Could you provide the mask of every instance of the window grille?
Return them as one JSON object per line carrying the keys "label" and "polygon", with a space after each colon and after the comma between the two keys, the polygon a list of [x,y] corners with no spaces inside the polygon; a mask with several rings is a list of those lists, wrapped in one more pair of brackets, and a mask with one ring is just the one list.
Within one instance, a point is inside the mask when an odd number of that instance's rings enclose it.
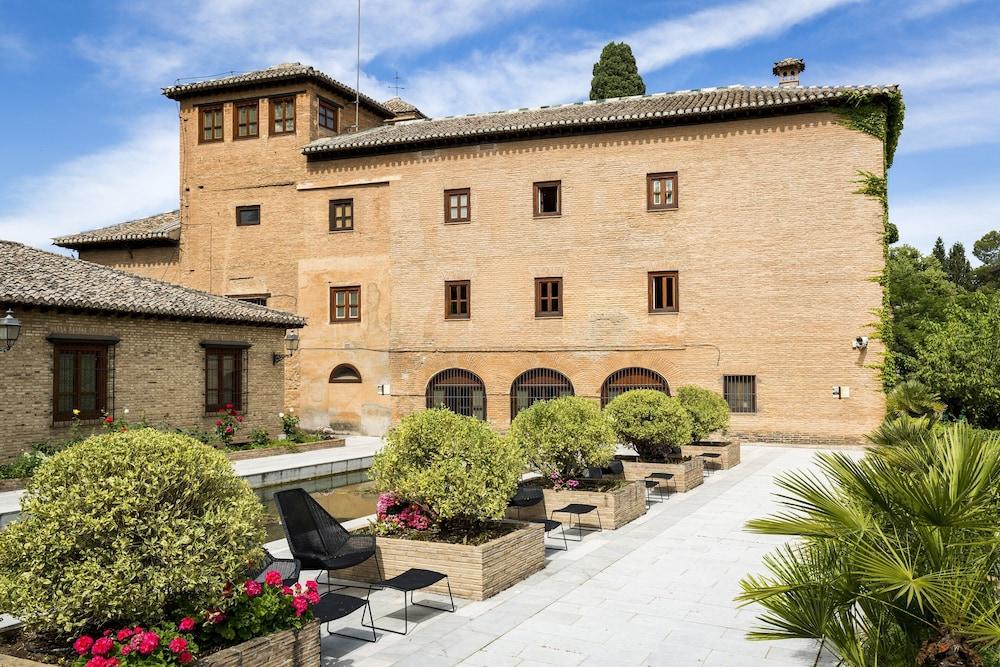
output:
{"label": "window grille", "polygon": [[427,384],[426,393],[426,408],[444,407],[459,415],[470,416],[486,420],[486,395],[484,383],[477,375],[468,370],[457,368],[450,368],[442,371],[433,376]]}
{"label": "window grille", "polygon": [[569,379],[561,373],[551,369],[537,368],[526,371],[516,378],[512,384],[510,393],[511,405],[511,419],[513,420],[519,411],[528,407],[536,402],[564,396],[574,396],[574,388]]}
{"label": "window grille", "polygon": [[732,413],[757,413],[756,375],[726,375],[723,379],[723,393]]}
{"label": "window grille", "polygon": [[607,377],[601,388],[601,404],[602,408],[617,396],[627,391],[637,389],[649,389],[661,391],[670,396],[669,385],[663,376],[653,370],[637,367],[631,367],[618,370]]}

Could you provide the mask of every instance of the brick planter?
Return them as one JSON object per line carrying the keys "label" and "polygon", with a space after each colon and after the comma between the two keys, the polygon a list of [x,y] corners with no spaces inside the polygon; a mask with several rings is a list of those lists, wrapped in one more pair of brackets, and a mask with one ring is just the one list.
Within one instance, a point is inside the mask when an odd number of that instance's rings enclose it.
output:
{"label": "brick planter", "polygon": [[330,448],[345,446],[345,440],[340,437],[328,440],[308,443],[290,443],[286,445],[264,448],[247,450],[227,452],[226,456],[231,461],[236,461],[281,455],[307,452]]}
{"label": "brick planter", "polygon": [[[411,568],[425,569],[447,574],[453,594],[458,597],[474,600],[486,599],[515,584],[543,568],[545,564],[544,534],[542,525],[518,523],[519,529],[481,545],[468,545],[412,540],[379,536],[376,540],[376,556],[386,578],[391,578]],[[379,578],[374,560],[370,559],[360,565],[332,572],[335,578],[353,581],[374,582]],[[426,589],[433,592],[448,595],[448,586],[444,580]]]}
{"label": "brick planter", "polygon": [[722,455],[716,459],[703,459],[706,466],[716,470],[727,470],[740,463],[740,456],[741,448],[739,439],[730,440],[704,440],[695,444],[687,445],[681,447],[683,455],[697,457],[704,453],[716,453]]}
{"label": "brick planter", "polygon": [[628,480],[643,480],[652,473],[669,473],[674,475],[673,479],[659,482],[661,486],[673,492],[686,492],[702,484],[704,480],[703,460],[696,456],[688,460],[675,463],[647,463],[635,461],[623,461],[625,477]]}
{"label": "brick planter", "polygon": [[595,505],[598,509],[593,512],[579,516],[582,526],[596,528],[600,526],[606,530],[615,530],[646,513],[645,490],[642,484],[632,483],[611,491],[559,490],[545,489],[543,502],[533,506],[520,509],[520,515],[515,508],[508,510],[508,516],[527,520],[545,518],[553,518],[563,522],[569,528],[570,517],[575,527],[577,517],[566,514],[557,514],[553,517],[551,512],[572,503]]}

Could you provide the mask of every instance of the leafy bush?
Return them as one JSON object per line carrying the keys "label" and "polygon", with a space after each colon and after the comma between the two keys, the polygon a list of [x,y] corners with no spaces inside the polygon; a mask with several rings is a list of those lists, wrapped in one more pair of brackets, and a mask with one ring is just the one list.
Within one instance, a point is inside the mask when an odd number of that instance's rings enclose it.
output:
{"label": "leafy bush", "polygon": [[678,388],[677,398],[687,411],[692,420],[692,440],[697,442],[713,432],[726,430],[729,425],[730,413],[728,404],[724,398],[716,392],[694,385],[688,385]]}
{"label": "leafy bush", "polygon": [[907,380],[896,385],[888,394],[886,400],[886,407],[887,415],[891,418],[905,415],[913,417],[930,416],[937,418],[941,416],[947,406],[941,401],[939,396],[928,387],[916,380]]}
{"label": "leafy bush", "polygon": [[294,408],[289,408],[287,412],[279,412],[278,415],[281,422],[282,431],[288,441],[299,442],[302,438],[303,434],[299,427],[300,419],[295,413]]}
{"label": "leafy bush", "polygon": [[615,449],[615,434],[601,410],[593,401],[580,397],[566,396],[546,401],[540,401],[519,412],[511,424],[510,436],[523,451],[531,468],[546,475],[557,473],[563,478],[578,477],[586,468],[604,466],[612,459]]}
{"label": "leafy bush", "polygon": [[269,446],[271,441],[270,436],[267,430],[263,428],[256,428],[251,431],[249,438],[249,444],[250,448],[265,448]]}
{"label": "leafy bush", "polygon": [[223,454],[184,436],[143,429],[95,436],[47,459],[38,469],[21,502],[22,518],[0,532],[0,609],[21,618],[29,628],[63,635],[110,625],[157,624],[180,602],[200,606],[216,603],[224,586],[260,556],[264,535],[262,506],[248,485],[237,477]]}
{"label": "leafy bush", "polygon": [[264,584],[249,579],[233,590],[218,608],[210,609],[196,617],[202,619],[199,635],[203,644],[210,646],[227,646],[288,629],[300,629],[313,618],[312,609],[320,600],[317,583],[311,580],[306,582],[306,587],[297,582],[291,587],[284,587],[281,574],[276,571],[266,572]]}
{"label": "leafy bush", "polygon": [[231,448],[237,431],[244,418],[242,414],[231,404],[226,404],[223,408],[219,408],[216,417],[214,433],[217,438],[224,448]]}
{"label": "leafy bush", "polygon": [[621,441],[636,451],[642,460],[648,462],[660,462],[677,452],[680,446],[691,442],[692,420],[687,411],[679,401],[656,390],[638,389],[624,392],[609,402],[605,409],[609,422]]}
{"label": "leafy bush", "polygon": [[194,628],[193,619],[183,619],[180,628],[165,626],[145,629],[139,626],[122,628],[115,631],[109,630],[101,636],[95,637],[85,634],[78,637],[72,642],[72,648],[78,657],[73,663],[74,667],[117,667],[122,664],[131,667],[164,667],[172,665],[187,665],[193,662],[199,649],[191,633]]}
{"label": "leafy bush", "polygon": [[398,426],[388,433],[385,446],[375,457],[370,473],[379,491],[392,492],[397,496],[422,505],[437,519],[448,521],[495,519],[503,517],[509,499],[515,491],[525,462],[522,452],[509,438],[502,438],[481,420],[458,415],[444,408],[434,408],[415,413],[403,418]]}
{"label": "leafy bush", "polygon": [[15,479],[31,477],[35,471],[47,457],[43,453],[34,450],[29,452],[23,452],[6,464],[0,464],[0,479]]}

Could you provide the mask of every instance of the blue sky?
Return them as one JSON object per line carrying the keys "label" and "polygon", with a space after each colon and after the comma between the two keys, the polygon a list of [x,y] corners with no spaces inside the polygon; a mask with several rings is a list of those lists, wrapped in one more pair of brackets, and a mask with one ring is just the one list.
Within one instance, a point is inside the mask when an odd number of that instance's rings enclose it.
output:
{"label": "blue sky", "polygon": [[[890,180],[891,215],[905,241],[928,251],[936,236],[970,245],[985,232],[1000,227],[1000,7],[998,0],[641,0],[622,2],[587,0],[364,0],[361,89],[380,100],[392,97],[391,80],[398,70],[405,97],[434,116],[574,101],[588,96],[591,65],[607,40],[625,40],[632,44],[649,92],[738,84],[772,85],[771,62],[790,55],[807,59],[804,85],[899,83],[907,104],[907,122]],[[256,0],[0,1],[0,94],[10,115],[0,176],[0,236],[46,247],[50,236],[96,227],[177,207],[176,105],[158,91],[178,79],[253,69],[289,60],[312,64],[342,81],[354,84],[354,0],[301,0],[295,4]]]}

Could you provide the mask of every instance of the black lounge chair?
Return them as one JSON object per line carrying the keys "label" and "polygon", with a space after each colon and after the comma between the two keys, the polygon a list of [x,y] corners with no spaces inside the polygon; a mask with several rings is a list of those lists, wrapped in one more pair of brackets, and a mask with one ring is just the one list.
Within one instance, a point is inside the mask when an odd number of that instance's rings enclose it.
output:
{"label": "black lounge chair", "polygon": [[[537,487],[519,487],[516,493],[508,502],[508,507],[516,508],[517,512],[518,520],[521,520],[520,515],[520,509],[523,507],[530,507],[538,504],[544,500],[544,493],[542,489]],[[555,550],[568,550],[568,544],[564,528],[562,522],[552,519],[547,518],[527,520],[528,522],[542,524],[544,528],[544,532],[546,536],[556,528],[561,528],[562,536],[564,544],[562,548],[557,547],[546,544],[544,548]]]}
{"label": "black lounge chair", "polygon": [[[338,521],[327,512],[301,487],[276,493],[275,498],[291,553],[301,564],[303,570],[327,570],[327,585],[330,589],[330,574],[332,570],[345,569],[362,563],[376,555],[376,541],[374,536],[351,535]],[[377,558],[375,562],[379,580],[385,579]]]}
{"label": "black lounge chair", "polygon": [[290,587],[299,581],[301,566],[300,562],[296,558],[286,559],[279,559],[265,549],[264,559],[257,565],[248,569],[246,577],[263,584],[268,571],[277,571],[282,577],[283,584]]}
{"label": "black lounge chair", "polygon": [[602,469],[602,474],[610,476],[624,476],[624,468],[622,460],[612,460],[607,466]]}

